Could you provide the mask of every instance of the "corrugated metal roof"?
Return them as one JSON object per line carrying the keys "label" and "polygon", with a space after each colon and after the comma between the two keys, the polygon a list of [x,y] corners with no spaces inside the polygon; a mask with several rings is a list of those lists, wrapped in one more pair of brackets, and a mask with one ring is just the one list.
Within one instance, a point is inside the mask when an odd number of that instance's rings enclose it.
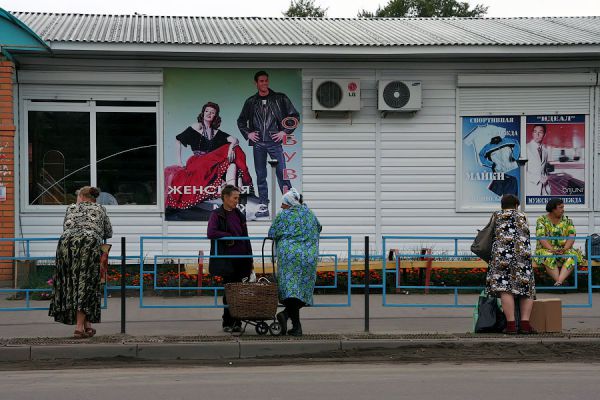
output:
{"label": "corrugated metal roof", "polygon": [[49,43],[62,42],[138,44],[154,43],[169,44],[264,46],[389,46],[516,45],[600,45],[600,17],[497,18],[395,18],[391,19],[307,18],[203,17],[127,15],[103,15],[60,13],[14,12],[13,14]]}

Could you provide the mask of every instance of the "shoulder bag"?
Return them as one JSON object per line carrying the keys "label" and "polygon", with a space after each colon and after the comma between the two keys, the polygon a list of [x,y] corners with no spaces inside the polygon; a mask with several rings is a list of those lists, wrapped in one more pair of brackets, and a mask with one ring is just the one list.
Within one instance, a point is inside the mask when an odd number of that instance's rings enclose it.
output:
{"label": "shoulder bag", "polygon": [[494,238],[495,224],[495,214],[493,214],[488,223],[483,229],[479,230],[471,246],[471,250],[474,254],[478,256],[487,263],[491,260],[492,246]]}

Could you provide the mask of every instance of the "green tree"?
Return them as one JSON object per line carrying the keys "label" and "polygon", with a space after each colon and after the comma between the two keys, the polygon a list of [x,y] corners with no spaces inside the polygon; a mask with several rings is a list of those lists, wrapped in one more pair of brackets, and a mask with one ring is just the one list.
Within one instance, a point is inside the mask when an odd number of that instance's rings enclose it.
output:
{"label": "green tree", "polygon": [[290,6],[287,11],[283,12],[283,15],[287,17],[326,17],[327,8],[322,8],[319,6],[314,4],[314,0],[291,0]]}
{"label": "green tree", "polygon": [[364,10],[359,11],[358,17],[479,17],[483,16],[487,13],[488,7],[478,3],[472,10],[468,2],[462,2],[454,0],[389,0],[388,4],[383,7],[378,7],[375,12]]}

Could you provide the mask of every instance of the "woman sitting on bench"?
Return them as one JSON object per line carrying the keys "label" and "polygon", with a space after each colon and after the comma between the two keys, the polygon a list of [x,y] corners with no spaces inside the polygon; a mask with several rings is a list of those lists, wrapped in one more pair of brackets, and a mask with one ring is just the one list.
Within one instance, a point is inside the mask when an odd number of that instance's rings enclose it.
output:
{"label": "woman sitting on bench", "polygon": [[[545,266],[547,272],[555,281],[555,286],[562,286],[564,282],[570,274],[575,264],[575,259],[580,264],[582,260],[582,254],[580,250],[572,247],[574,243],[574,239],[538,239],[535,254],[537,256],[543,256],[534,258],[535,263]],[[576,237],[576,231],[571,219],[564,215],[564,203],[562,199],[556,198],[551,198],[546,205],[547,214],[539,217],[536,223],[536,237]],[[549,256],[561,256],[559,257],[547,257]]]}

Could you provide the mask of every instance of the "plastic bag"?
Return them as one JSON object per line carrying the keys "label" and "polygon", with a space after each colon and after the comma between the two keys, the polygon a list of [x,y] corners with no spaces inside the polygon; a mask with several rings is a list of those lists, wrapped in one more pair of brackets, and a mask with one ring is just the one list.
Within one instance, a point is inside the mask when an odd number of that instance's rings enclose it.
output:
{"label": "plastic bag", "polygon": [[257,278],[255,273],[253,269],[248,280],[248,282],[252,283],[257,282]]}
{"label": "plastic bag", "polygon": [[506,327],[506,318],[499,304],[499,300],[497,298],[489,296],[483,292],[478,299],[478,303],[475,311],[476,315],[474,330],[475,333],[498,333],[503,331]]}

